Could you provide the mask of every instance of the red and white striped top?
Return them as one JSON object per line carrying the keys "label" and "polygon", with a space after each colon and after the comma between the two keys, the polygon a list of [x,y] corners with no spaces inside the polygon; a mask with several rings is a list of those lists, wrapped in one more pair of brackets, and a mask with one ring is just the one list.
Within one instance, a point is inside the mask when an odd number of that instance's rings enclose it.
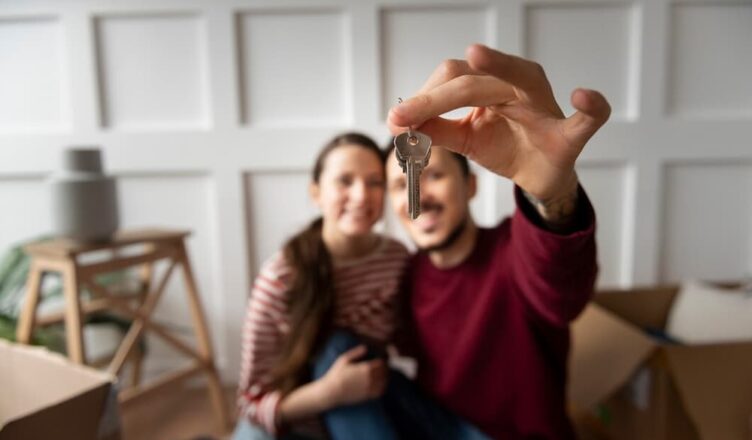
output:
{"label": "red and white striped top", "polygon": [[[280,352],[282,340],[289,331],[289,317],[286,306],[290,300],[288,286],[292,278],[291,269],[280,251],[264,264],[254,283],[248,303],[242,335],[241,367],[238,400],[241,417],[273,434],[277,432],[275,417],[281,394],[267,385],[271,382],[270,372]],[[392,337],[396,324],[396,302],[400,281],[407,263],[408,252],[402,244],[386,237],[381,237],[381,243],[368,255],[351,260],[333,262],[336,304],[334,315],[335,326],[348,329],[359,335],[378,342],[388,342]]]}

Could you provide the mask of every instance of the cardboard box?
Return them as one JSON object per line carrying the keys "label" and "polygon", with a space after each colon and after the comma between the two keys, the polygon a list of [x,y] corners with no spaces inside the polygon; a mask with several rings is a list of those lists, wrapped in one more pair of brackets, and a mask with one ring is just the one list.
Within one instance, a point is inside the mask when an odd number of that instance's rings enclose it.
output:
{"label": "cardboard box", "polygon": [[0,340],[0,440],[71,439],[81,440],[98,439],[116,440],[120,438],[119,431],[120,427],[117,409],[117,398],[113,384],[115,379],[112,375],[73,363],[60,355],[41,348],[19,345]]}
{"label": "cardboard box", "polygon": [[583,411],[596,411],[599,428],[606,437],[615,439],[752,440],[749,417],[752,410],[752,342],[709,344],[687,346],[672,343],[648,335],[648,329],[663,330],[679,287],[649,288],[599,292],[572,328],[573,348],[570,363],[570,400],[580,421]]}

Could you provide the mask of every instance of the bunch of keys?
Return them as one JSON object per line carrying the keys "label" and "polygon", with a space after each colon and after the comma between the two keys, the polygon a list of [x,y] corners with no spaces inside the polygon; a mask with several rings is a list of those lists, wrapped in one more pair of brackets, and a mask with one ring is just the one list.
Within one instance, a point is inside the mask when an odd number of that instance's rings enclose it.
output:
{"label": "bunch of keys", "polygon": [[[424,168],[428,165],[431,153],[431,138],[425,134],[414,130],[408,126],[408,131],[400,134],[394,138],[395,151],[395,155],[403,172],[407,174],[408,211],[412,220],[416,219],[420,214],[420,176]],[[399,101],[401,104],[402,100],[400,97]]]}

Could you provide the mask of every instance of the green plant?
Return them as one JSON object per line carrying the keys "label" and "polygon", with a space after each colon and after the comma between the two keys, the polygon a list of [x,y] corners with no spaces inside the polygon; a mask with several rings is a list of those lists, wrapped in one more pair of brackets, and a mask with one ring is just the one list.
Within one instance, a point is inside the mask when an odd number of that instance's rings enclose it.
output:
{"label": "green plant", "polygon": [[[0,260],[0,338],[15,341],[15,333],[18,316],[24,295],[30,260],[23,250],[24,242],[10,248]],[[64,337],[61,324],[35,329],[32,338],[32,343],[36,345],[42,345],[56,351],[64,352]],[[43,291],[43,299],[61,294],[59,282],[47,284],[48,288]],[[43,240],[49,237],[41,237],[36,240]]]}
{"label": "green plant", "polygon": [[19,244],[9,249],[0,261],[0,315],[9,318],[14,318],[18,313],[18,309],[29,268],[29,260],[22,250],[23,245]]}

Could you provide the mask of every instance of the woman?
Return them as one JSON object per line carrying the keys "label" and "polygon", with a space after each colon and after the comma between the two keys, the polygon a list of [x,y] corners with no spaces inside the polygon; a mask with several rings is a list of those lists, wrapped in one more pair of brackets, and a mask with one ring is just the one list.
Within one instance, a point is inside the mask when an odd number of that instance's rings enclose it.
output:
{"label": "woman", "polygon": [[[384,194],[384,168],[381,151],[371,139],[358,133],[346,133],[331,140],[318,155],[313,171],[310,194],[321,211],[321,216],[287,242],[282,250],[265,263],[254,283],[243,331],[242,364],[238,401],[241,415],[234,439],[281,438],[320,437],[325,433],[316,417],[326,413],[326,429],[333,438],[347,438],[354,422],[360,433],[372,433],[375,438],[396,438],[392,428],[383,424],[381,402],[374,399],[384,392],[388,373],[383,357],[372,355],[392,338],[395,322],[395,305],[399,282],[406,265],[407,251],[400,243],[371,231],[381,217]],[[357,341],[367,342],[371,353],[364,359],[369,349]],[[347,419],[345,425],[336,422]]]}

